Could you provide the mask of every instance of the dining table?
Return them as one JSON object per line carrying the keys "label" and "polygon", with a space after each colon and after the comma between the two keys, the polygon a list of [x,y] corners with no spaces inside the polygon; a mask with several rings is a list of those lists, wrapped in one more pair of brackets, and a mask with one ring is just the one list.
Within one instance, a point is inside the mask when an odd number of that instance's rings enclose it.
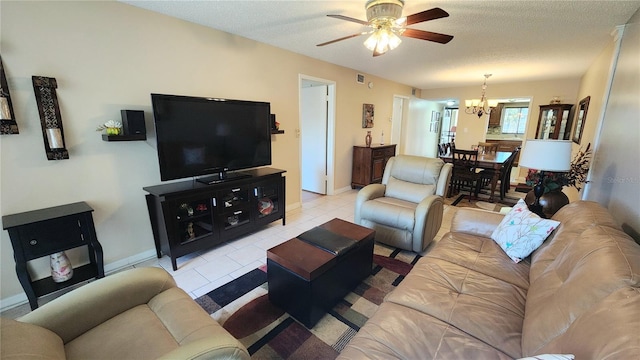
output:
{"label": "dining table", "polygon": [[[494,194],[500,175],[500,171],[503,165],[512,153],[513,152],[504,152],[500,151],[483,153],[482,151],[479,151],[477,161],[478,159],[477,168],[484,169],[493,170],[493,174],[490,185],[491,185],[490,191],[489,202],[494,202]],[[449,154],[438,156],[445,162],[452,163],[452,153],[447,153]]]}

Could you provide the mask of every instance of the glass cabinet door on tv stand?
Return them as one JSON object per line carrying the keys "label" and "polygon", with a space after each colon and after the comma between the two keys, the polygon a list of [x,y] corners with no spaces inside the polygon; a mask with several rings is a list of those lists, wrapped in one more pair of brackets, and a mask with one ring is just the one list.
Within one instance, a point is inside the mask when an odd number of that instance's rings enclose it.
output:
{"label": "glass cabinet door on tv stand", "polygon": [[193,180],[156,185],[142,188],[148,192],[146,199],[158,258],[167,255],[171,258],[172,268],[177,271],[176,258],[198,251],[209,248],[254,231],[259,227],[280,219],[285,225],[284,199],[285,183],[284,170],[269,168],[259,168],[245,171],[248,176],[215,184],[204,184]]}

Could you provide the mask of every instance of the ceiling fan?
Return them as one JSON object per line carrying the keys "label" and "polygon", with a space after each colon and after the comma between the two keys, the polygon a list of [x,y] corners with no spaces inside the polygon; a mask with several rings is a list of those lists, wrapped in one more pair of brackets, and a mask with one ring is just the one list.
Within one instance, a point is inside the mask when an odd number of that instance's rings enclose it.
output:
{"label": "ceiling fan", "polygon": [[389,50],[393,49],[399,45],[401,41],[400,36],[403,36],[445,44],[452,40],[453,36],[444,34],[408,28],[406,26],[422,22],[441,18],[448,17],[448,13],[440,8],[434,8],[404,17],[401,16],[404,4],[404,0],[369,0],[365,5],[367,21],[365,21],[342,15],[326,15],[329,17],[353,22],[370,27],[372,30],[354,34],[319,44],[316,46],[325,46],[340,41],[363,35],[371,34],[364,44],[370,51],[373,51],[373,57],[385,54]]}

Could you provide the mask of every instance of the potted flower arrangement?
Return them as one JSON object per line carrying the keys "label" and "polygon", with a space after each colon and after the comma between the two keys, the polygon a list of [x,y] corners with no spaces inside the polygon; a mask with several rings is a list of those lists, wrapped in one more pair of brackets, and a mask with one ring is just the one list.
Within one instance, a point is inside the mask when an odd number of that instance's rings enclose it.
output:
{"label": "potted flower arrangement", "polygon": [[111,120],[110,120],[97,127],[96,131],[100,131],[105,130],[107,135],[120,135],[122,132],[122,123],[117,121]]}

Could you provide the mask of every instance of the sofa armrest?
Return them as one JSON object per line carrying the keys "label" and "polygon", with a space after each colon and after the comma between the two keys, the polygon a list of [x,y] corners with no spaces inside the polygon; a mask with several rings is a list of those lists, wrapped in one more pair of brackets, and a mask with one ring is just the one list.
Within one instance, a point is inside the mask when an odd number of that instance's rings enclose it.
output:
{"label": "sofa armrest", "polygon": [[480,209],[460,208],[462,209],[457,210],[452,220],[450,231],[453,232],[458,232],[481,236],[490,238],[492,233],[500,223],[504,217],[504,214]]}
{"label": "sofa armrest", "polygon": [[250,359],[250,355],[241,343],[230,335],[227,337],[213,337],[205,339],[201,339],[179,347],[157,359],[159,360],[188,359]]}
{"label": "sofa armrest", "polygon": [[176,287],[175,281],[163,268],[143,267],[120,272],[92,282],[61,296],[21,317],[18,321],[34,324],[48,329],[60,336],[65,344],[87,331],[115,316],[138,305],[145,304],[152,298],[170,288]]}
{"label": "sofa armrest", "polygon": [[384,196],[386,190],[386,186],[382,184],[369,184],[361,189],[358,193],[356,199],[355,203],[354,216],[354,222],[359,225],[361,220],[360,214],[362,204],[367,201]]}
{"label": "sofa armrest", "polygon": [[415,240],[412,245],[413,249],[412,250],[419,253],[425,250],[427,246],[431,243],[441,227],[443,217],[444,199],[442,196],[432,195],[423,199],[416,208],[415,213],[415,224],[413,232],[413,239],[418,239],[419,239],[419,242]]}
{"label": "sofa armrest", "polygon": [[453,166],[451,163],[445,163],[442,168],[439,176],[437,185],[436,190],[436,195],[442,196],[446,198],[450,184],[452,174],[452,170]]}

